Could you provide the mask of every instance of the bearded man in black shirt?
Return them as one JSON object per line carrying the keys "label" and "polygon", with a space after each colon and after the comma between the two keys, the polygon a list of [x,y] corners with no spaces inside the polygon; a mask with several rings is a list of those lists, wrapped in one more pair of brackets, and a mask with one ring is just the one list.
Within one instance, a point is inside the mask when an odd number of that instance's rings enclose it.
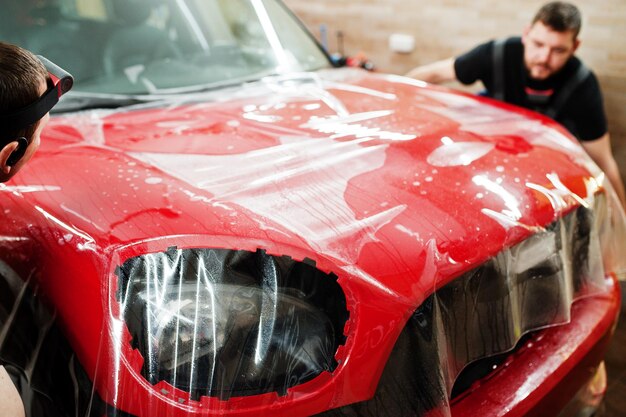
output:
{"label": "bearded man in black shirt", "polygon": [[578,37],[581,26],[581,16],[579,10],[572,4],[557,1],[546,4],[538,11],[530,25],[526,27],[521,38],[515,37],[487,42],[476,47],[465,54],[412,69],[407,76],[432,83],[438,83],[457,80],[464,84],[471,84],[479,80],[483,83],[488,96],[540,112],[559,122],[578,138],[585,150],[605,173],[619,196],[622,206],[626,207],[624,187],[617,164],[612,154],[600,87],[596,77],[574,54],[580,44]]}

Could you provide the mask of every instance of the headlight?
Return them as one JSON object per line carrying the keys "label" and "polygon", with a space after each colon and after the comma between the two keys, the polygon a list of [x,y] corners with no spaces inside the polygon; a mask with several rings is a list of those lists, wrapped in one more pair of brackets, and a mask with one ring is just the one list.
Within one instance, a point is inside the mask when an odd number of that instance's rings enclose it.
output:
{"label": "headlight", "polygon": [[124,319],[131,334],[133,347],[141,353],[144,359],[142,374],[152,385],[163,380],[177,388],[190,393],[192,400],[204,395],[227,398],[275,391],[284,396],[287,389],[312,379],[325,371],[333,371],[337,365],[334,357],[339,345],[344,343],[343,329],[348,316],[345,297],[334,276],[319,271],[314,266],[285,257],[271,256],[262,251],[253,252],[218,249],[171,249],[166,252],[139,256],[128,260],[118,269],[119,283],[118,300],[122,307]]}

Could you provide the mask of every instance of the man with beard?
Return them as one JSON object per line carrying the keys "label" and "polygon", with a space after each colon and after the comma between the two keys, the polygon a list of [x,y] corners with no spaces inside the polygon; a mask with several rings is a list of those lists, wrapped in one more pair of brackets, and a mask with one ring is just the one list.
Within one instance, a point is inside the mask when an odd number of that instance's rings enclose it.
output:
{"label": "man with beard", "polygon": [[624,187],[617,164],[612,153],[600,86],[595,76],[574,54],[580,44],[581,13],[573,4],[557,1],[546,4],[537,12],[530,25],[524,29],[522,36],[492,41],[482,44],[462,55],[415,68],[409,72],[407,76],[432,83],[439,83],[456,80],[464,84],[471,84],[480,80],[486,89],[485,95],[513,104],[543,113],[565,126],[580,142],[589,155],[605,173],[619,197],[623,207],[626,207]]}

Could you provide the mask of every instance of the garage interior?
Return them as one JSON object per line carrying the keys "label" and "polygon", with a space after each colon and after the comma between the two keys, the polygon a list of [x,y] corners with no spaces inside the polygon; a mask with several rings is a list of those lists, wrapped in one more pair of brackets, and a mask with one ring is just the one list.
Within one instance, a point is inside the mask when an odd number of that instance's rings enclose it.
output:
{"label": "garage interior", "polygon": [[[492,404],[490,414],[557,416],[560,402],[587,372],[584,406],[604,398],[601,407],[575,417],[626,417],[626,270],[615,246],[626,248],[626,230],[594,213],[607,199],[591,197],[602,189],[566,150],[527,145],[540,137],[543,128],[500,136],[519,141],[529,177],[484,175],[508,170],[511,159],[498,154],[492,167],[475,166],[465,173],[467,148],[453,147],[459,130],[433,137],[442,143],[430,151],[419,140],[427,134],[359,124],[361,113],[346,111],[349,121],[342,121],[344,107],[385,119],[388,126],[436,125],[435,111],[414,122],[417,88],[386,95],[396,76],[370,90],[359,70],[320,71],[320,80],[328,73],[348,74],[346,107],[323,101],[335,85],[307,91],[317,76],[303,77],[300,70],[328,65],[326,57],[282,11],[274,22],[269,0],[10,0],[0,21],[21,25],[9,5],[54,4],[25,14],[27,25],[6,35],[53,53],[56,45],[60,65],[75,65],[76,91],[119,91],[119,97],[84,97],[54,117],[37,160],[11,185],[6,186],[1,208],[7,217],[0,239],[17,271],[0,268],[0,314],[9,317],[9,326],[0,326],[0,349],[18,341],[13,363],[0,353],[29,416],[88,415],[119,417],[203,415],[272,416],[396,416],[437,413],[473,416],[483,404]],[[414,67],[458,55],[487,40],[519,35],[545,0],[517,2],[442,0],[435,2],[388,0],[277,0],[286,4],[330,53],[363,58],[381,73],[404,74]],[[572,0],[583,12],[582,46],[576,54],[594,71],[602,86],[614,154],[626,184],[626,0]],[[571,305],[566,289],[584,298],[591,274],[602,285],[601,257],[621,270],[620,283],[602,286],[611,296],[595,293],[572,307],[589,306],[566,326],[543,327],[565,321]],[[468,197],[445,198],[468,189],[452,176],[433,179],[439,167],[456,167],[465,180],[504,201],[503,212],[494,212],[477,191],[471,211],[464,211]],[[524,193],[525,208],[536,210],[530,222],[517,223],[523,214],[506,217],[517,204],[501,183],[515,182],[511,190],[542,187],[547,177],[554,184],[541,197]],[[109,3],[128,5],[144,2],[159,6],[134,22],[123,22],[131,13],[113,13]],[[56,310],[55,315],[40,307],[39,292],[24,290],[32,278]],[[358,139],[388,139],[393,146],[362,146],[354,140],[342,142],[345,132]],[[169,51],[160,57],[140,42],[135,29]],[[490,400],[498,389],[506,386],[516,405]],[[587,311],[604,310],[603,323],[585,327]],[[475,221],[486,209],[508,222],[502,223]],[[537,307],[539,319],[524,328],[519,318]],[[568,328],[602,329],[583,341]],[[593,377],[603,353],[609,381]],[[423,161],[431,164],[411,183],[407,174]],[[206,38],[197,22],[220,20]],[[524,241],[513,241],[510,224],[522,226]],[[599,235],[611,237],[606,253],[599,256]],[[472,398],[456,414],[449,400]],[[475,93],[483,88],[452,83],[447,86]],[[343,158],[363,153],[367,158],[342,166]],[[475,116],[490,122],[488,107],[480,105]],[[156,97],[153,103],[129,99],[139,94]],[[530,412],[522,407],[541,387]],[[7,401],[0,382],[0,417]],[[475,114],[470,111],[451,115],[450,122]],[[414,266],[416,242],[425,256]],[[516,288],[538,281],[535,293]],[[495,308],[515,304],[510,317]],[[49,85],[47,96],[59,98],[61,92]],[[184,6],[193,2],[202,13],[192,13]],[[449,255],[449,247],[458,244],[460,256]],[[479,259],[475,254],[488,246],[494,249]],[[519,369],[512,379],[494,377]],[[542,362],[560,362],[559,368],[542,367]],[[513,275],[516,287],[500,285]],[[542,337],[566,329],[547,343]],[[493,149],[478,147],[477,159]],[[586,188],[583,199],[570,186]],[[29,321],[15,314],[22,305]],[[449,282],[437,288],[444,270]],[[275,39],[285,39],[285,55]],[[408,297],[392,286],[402,284]],[[173,97],[158,97],[162,88]],[[411,278],[426,276],[426,285]],[[73,3],[61,12],[60,2]]]}
{"label": "garage interior", "polygon": [[[287,4],[321,42],[326,44],[330,52],[342,51],[346,55],[365,54],[381,72],[404,74],[413,67],[460,54],[489,39],[519,35],[543,1],[507,2],[480,0],[469,3],[458,0],[443,0],[436,2],[424,2],[400,0],[367,0],[353,1],[320,0],[313,2],[302,0],[284,0]],[[596,74],[602,87],[614,155],[620,168],[622,178],[626,183],[626,50],[623,43],[626,38],[626,3],[622,0],[574,1],[583,14],[583,24],[580,38],[582,42],[577,54]],[[619,323],[606,359],[608,378],[608,386],[603,408],[595,417],[624,417],[626,410],[626,356],[624,350],[626,343],[626,304],[623,297]],[[398,39],[398,34],[402,40],[414,43],[411,52],[394,52],[390,47],[390,38]],[[457,83],[448,85],[454,88],[467,88]],[[622,293],[626,290],[626,282],[621,281]],[[471,86],[470,91],[477,91],[481,86]]]}

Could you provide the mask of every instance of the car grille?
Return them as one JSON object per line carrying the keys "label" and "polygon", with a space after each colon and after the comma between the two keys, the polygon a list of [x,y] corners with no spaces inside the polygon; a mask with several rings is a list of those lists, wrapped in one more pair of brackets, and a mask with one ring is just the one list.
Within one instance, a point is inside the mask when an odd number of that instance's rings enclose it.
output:
{"label": "car grille", "polygon": [[581,206],[518,244],[501,252],[478,267],[458,277],[432,294],[414,311],[398,339],[387,363],[373,399],[320,414],[327,417],[344,415],[375,416],[422,415],[429,411],[447,409],[451,397],[460,395],[477,380],[485,376],[537,330],[569,322],[571,304],[576,298],[605,292],[604,273],[595,217],[591,209]]}

